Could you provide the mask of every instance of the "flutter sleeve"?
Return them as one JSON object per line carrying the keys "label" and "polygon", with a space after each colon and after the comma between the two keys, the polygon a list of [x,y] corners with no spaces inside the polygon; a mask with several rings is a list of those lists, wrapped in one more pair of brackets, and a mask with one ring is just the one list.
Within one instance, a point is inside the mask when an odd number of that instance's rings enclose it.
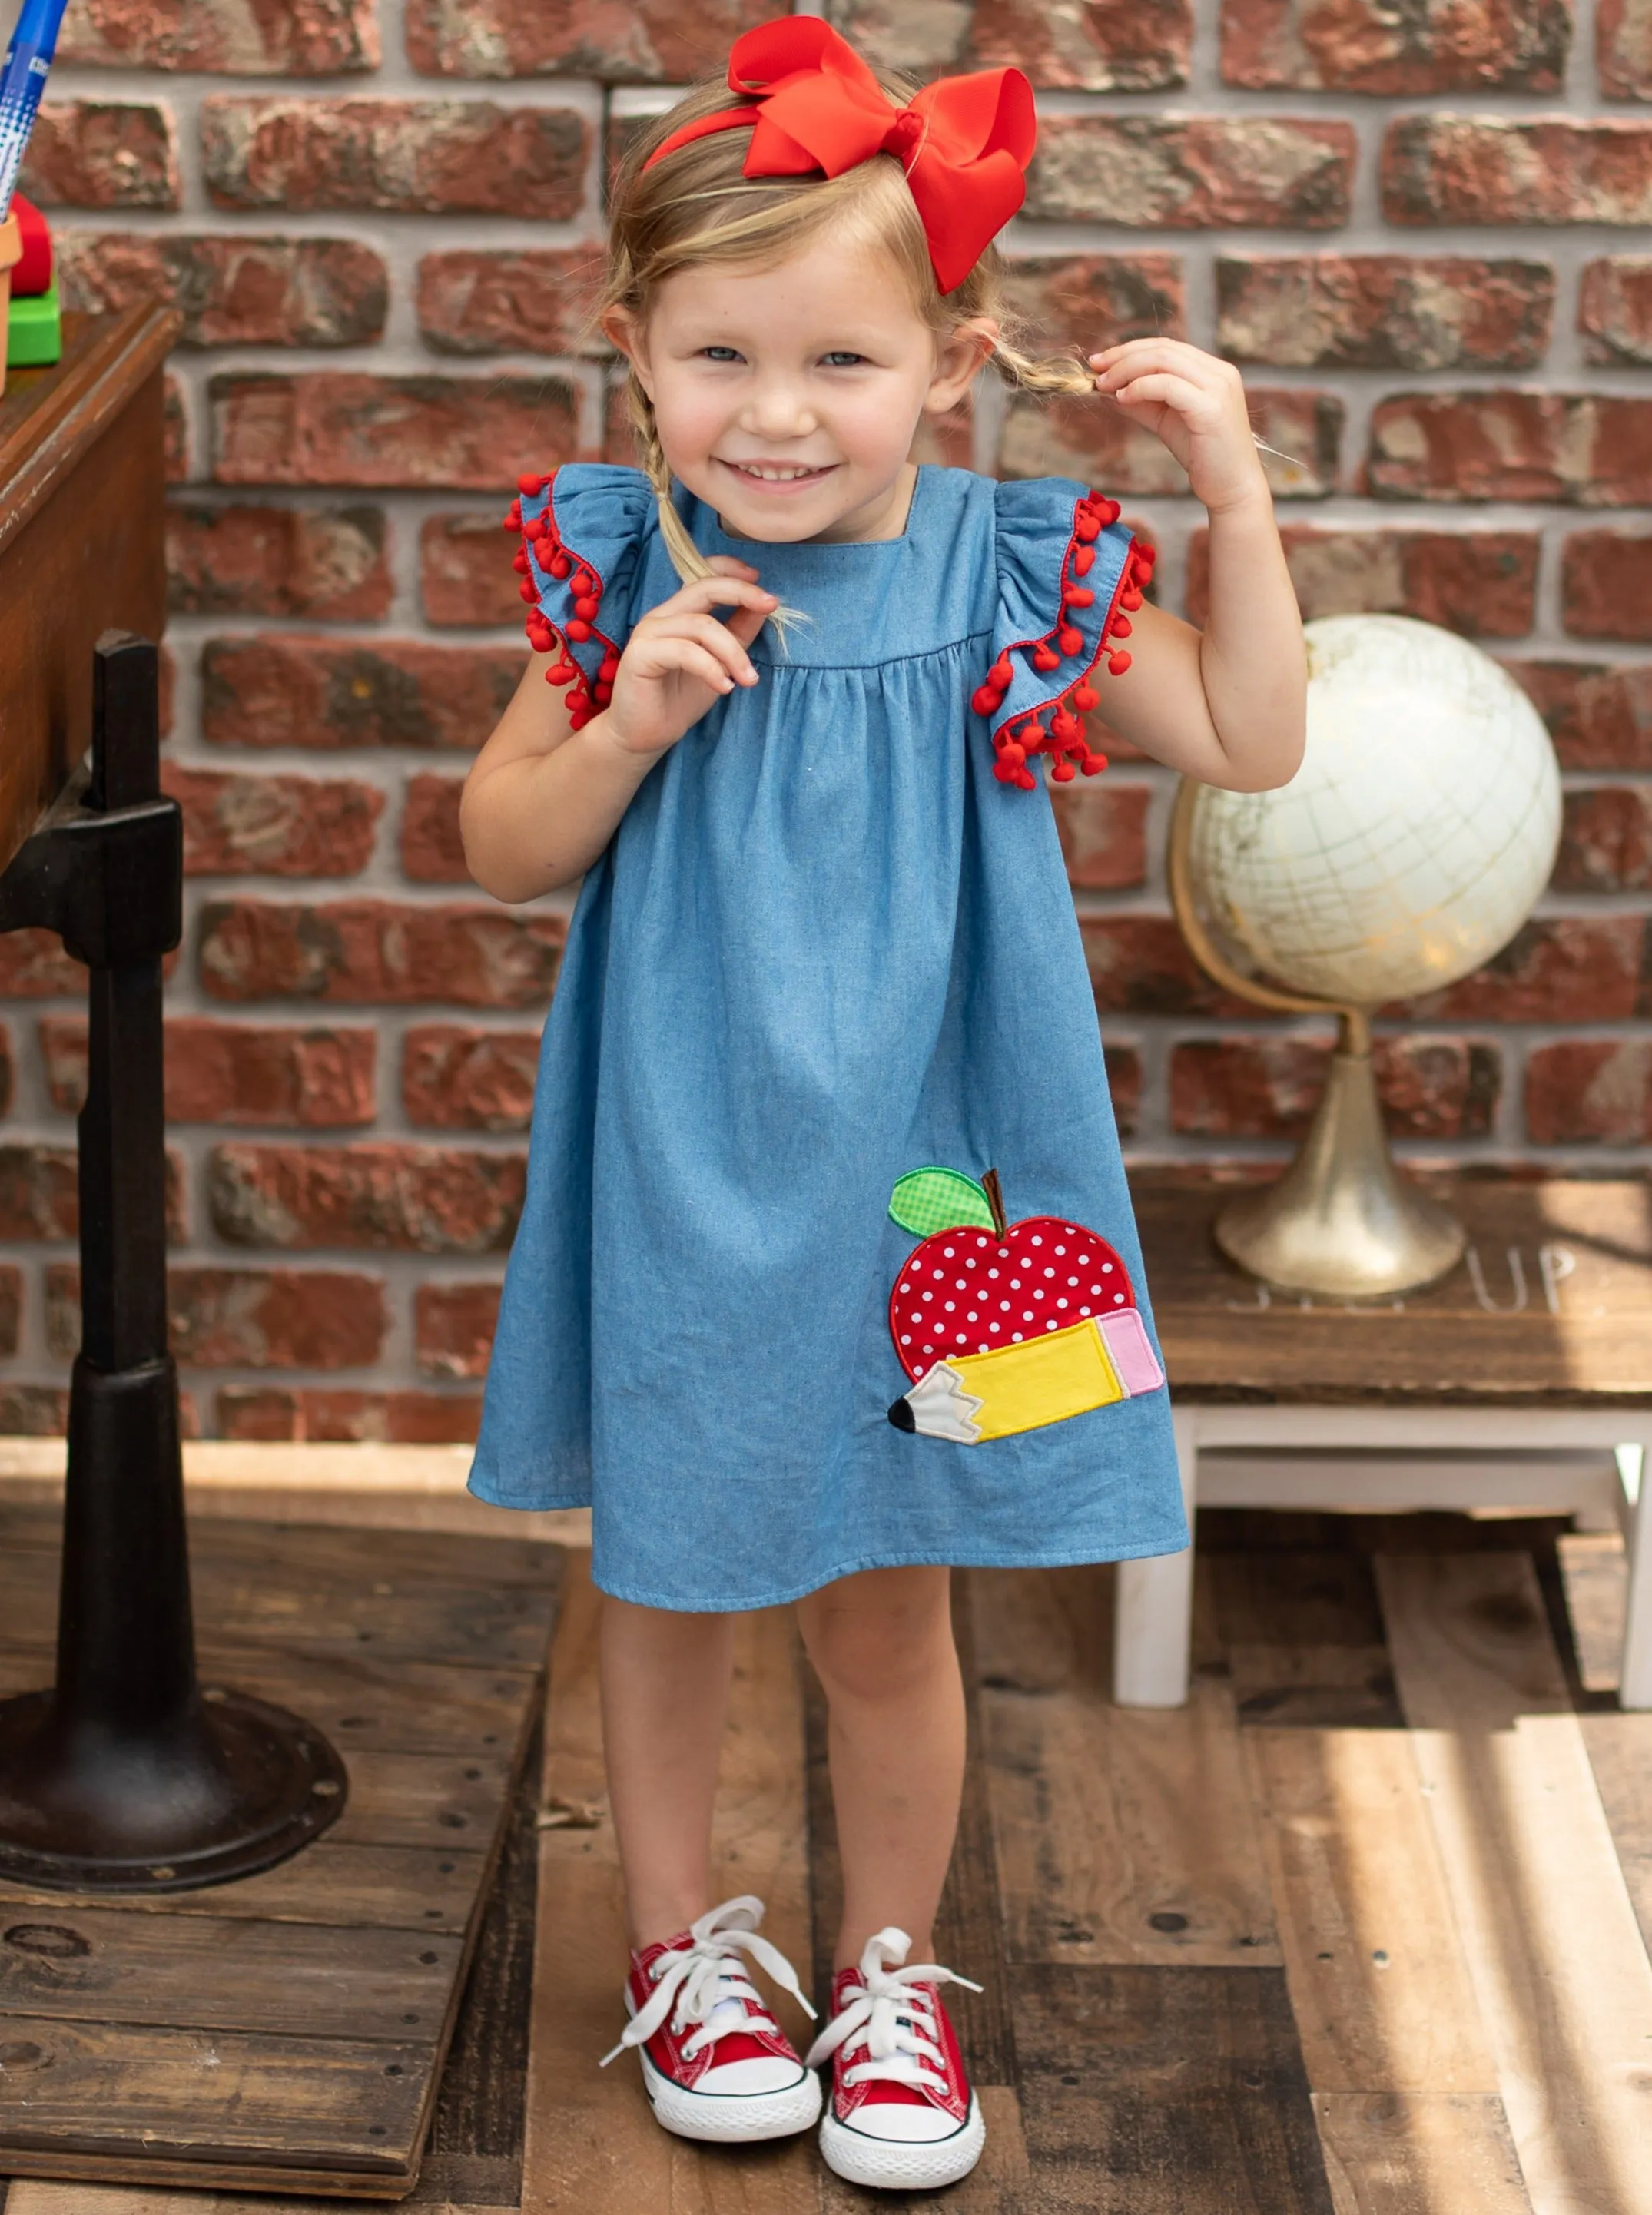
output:
{"label": "flutter sleeve", "polygon": [[972,707],[992,726],[996,778],[1029,790],[1035,786],[1035,758],[1052,757],[1051,776],[1059,783],[1105,769],[1106,758],[1090,748],[1082,717],[1098,705],[1098,664],[1117,678],[1131,666],[1126,639],[1151,574],[1154,553],[1120,525],[1118,503],[1071,480],[1048,479],[1000,483],[995,489],[998,603],[992,664],[973,696]]}
{"label": "flutter sleeve", "polygon": [[568,687],[569,720],[577,729],[605,705],[629,629],[642,548],[655,512],[653,493],[640,471],[611,465],[569,463],[545,476],[524,474],[505,521],[504,529],[522,537],[514,561],[526,608],[525,634],[535,651],[558,656],[545,674],[550,684]]}

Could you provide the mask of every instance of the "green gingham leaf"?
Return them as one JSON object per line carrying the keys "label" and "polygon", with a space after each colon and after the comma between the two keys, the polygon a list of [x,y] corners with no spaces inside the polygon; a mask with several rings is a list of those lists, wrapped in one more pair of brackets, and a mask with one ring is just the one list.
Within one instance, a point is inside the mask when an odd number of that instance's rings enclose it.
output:
{"label": "green gingham leaf", "polygon": [[993,1215],[985,1191],[975,1181],[951,1169],[930,1166],[908,1173],[897,1181],[891,1196],[887,1213],[900,1226],[921,1238],[947,1229],[971,1225],[993,1229]]}

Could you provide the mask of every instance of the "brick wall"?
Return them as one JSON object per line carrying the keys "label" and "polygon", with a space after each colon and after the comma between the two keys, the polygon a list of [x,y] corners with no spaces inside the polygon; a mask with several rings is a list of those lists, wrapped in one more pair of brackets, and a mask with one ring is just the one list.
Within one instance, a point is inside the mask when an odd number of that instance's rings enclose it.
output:
{"label": "brick wall", "polygon": [[[773,0],[76,0],[26,182],[54,211],[71,296],[90,306],[163,291],[187,318],[174,376],[170,782],[187,813],[187,934],[169,985],[176,1337],[199,1427],[242,1436],[468,1435],[520,1185],[536,1034],[553,985],[567,903],[501,911],[465,886],[454,825],[458,782],[520,666],[519,606],[496,517],[517,469],[604,449],[605,366],[579,340],[578,296],[599,236],[603,137],[709,65]],[[1305,611],[1397,609],[1465,630],[1509,660],[1550,720],[1568,775],[1567,835],[1556,882],[1536,920],[1489,969],[1384,1025],[1383,1083],[1405,1150],[1612,1164],[1652,1154],[1652,1050],[1640,1025],[1652,866],[1652,0],[1164,0],[1053,7],[1043,0],[832,0],[838,20],[876,54],[918,71],[1014,59],[1040,83],[1044,145],[1014,250],[1019,303],[1054,341],[1171,329],[1234,354],[1250,377]],[[1277,1154],[1310,1111],[1325,1050],[1323,1031],[1259,1021],[1201,980],[1168,919],[1160,861],[1170,780],[1128,758],[1058,804],[1124,1120],[1139,1154]],[[55,1427],[74,1328],[72,1119],[84,1059],[78,976],[50,940],[0,939],[7,1122],[0,1145],[0,1430]],[[982,468],[1070,470],[1115,490],[1159,545],[1164,597],[1196,614],[1205,586],[1198,514],[1160,450],[1084,407],[1040,414],[989,398],[944,443]]]}

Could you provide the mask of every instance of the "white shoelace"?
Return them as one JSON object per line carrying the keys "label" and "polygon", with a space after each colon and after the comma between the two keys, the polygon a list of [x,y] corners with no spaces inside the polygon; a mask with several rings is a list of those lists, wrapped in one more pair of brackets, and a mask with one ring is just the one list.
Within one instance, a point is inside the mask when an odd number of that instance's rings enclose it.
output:
{"label": "white shoelace", "polygon": [[816,2013],[801,1991],[795,1970],[777,1947],[757,1934],[765,1911],[761,1899],[747,1895],[737,1897],[707,1912],[690,1926],[691,1946],[658,1956],[647,1972],[656,1988],[600,2064],[605,2067],[624,2051],[645,2044],[673,2012],[672,2032],[679,2036],[691,2024],[698,2026],[683,2046],[684,2059],[691,2059],[719,2039],[735,2032],[778,2031],[734,1948],[746,1951],[814,2019]]}
{"label": "white shoelace", "polygon": [[843,2047],[846,2053],[863,2045],[867,2058],[844,2069],[843,2082],[851,2086],[870,2080],[891,2081],[943,2095],[947,2089],[938,2026],[931,1997],[918,1986],[952,1983],[979,1992],[982,1987],[937,1964],[903,1965],[912,1942],[906,1933],[891,1925],[872,1937],[864,1948],[858,1968],[863,1985],[815,2040],[806,2058],[806,2066],[818,2066]]}

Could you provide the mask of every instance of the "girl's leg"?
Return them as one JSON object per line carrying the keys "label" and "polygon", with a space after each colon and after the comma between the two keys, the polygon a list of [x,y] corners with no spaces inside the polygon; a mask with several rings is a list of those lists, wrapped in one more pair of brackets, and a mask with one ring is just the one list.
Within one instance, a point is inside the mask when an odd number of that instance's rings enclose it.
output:
{"label": "girl's leg", "polygon": [[601,1625],[601,1706],[611,1805],[623,1877],[629,1942],[639,1948],[675,1936],[712,1905],[710,1862],[712,1813],[732,1666],[734,1623],[727,1615],[680,1613],[640,1606],[605,1596]]}
{"label": "girl's leg", "polygon": [[844,1879],[844,1911],[835,1966],[857,1963],[868,1937],[891,1923],[909,1933],[913,1961],[932,1960],[932,1924],[954,1844],[962,1782],[965,1746],[965,1704],[950,1617],[949,1569],[916,1567],[867,1571],[838,1580],[797,1603],[801,1633],[830,1703],[829,1753]]}

